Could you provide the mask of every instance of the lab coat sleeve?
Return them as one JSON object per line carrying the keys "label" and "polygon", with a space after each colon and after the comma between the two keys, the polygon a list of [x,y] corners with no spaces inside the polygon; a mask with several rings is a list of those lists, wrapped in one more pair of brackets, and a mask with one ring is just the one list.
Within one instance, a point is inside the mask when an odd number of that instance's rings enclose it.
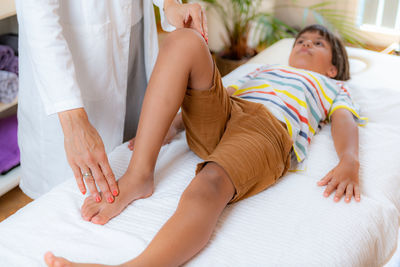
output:
{"label": "lab coat sleeve", "polygon": [[66,39],[64,38],[62,28],[59,22],[59,0],[16,0],[17,15],[18,17],[20,34],[24,35],[26,54],[32,66],[34,82],[38,89],[41,98],[44,105],[45,111],[48,115],[67,110],[76,108],[83,107],[83,103],[79,86],[77,82],[73,60]]}
{"label": "lab coat sleeve", "polygon": [[[166,31],[170,32],[175,30],[177,28],[173,26],[168,22],[168,21],[165,15],[163,8],[164,4],[164,0],[153,0],[153,3],[159,8],[161,21],[161,25],[163,30]],[[183,3],[181,2],[183,1],[179,0],[180,3]]]}

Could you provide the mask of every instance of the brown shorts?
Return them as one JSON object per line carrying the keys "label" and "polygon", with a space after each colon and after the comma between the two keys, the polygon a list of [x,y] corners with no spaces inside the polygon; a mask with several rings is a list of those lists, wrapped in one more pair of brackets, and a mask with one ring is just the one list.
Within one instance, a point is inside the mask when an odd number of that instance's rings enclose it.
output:
{"label": "brown shorts", "polygon": [[292,140],[287,131],[284,124],[275,118],[262,104],[251,102],[235,97],[229,96],[223,86],[220,73],[214,64],[214,71],[213,86],[208,90],[199,90],[187,89],[182,106],[182,115],[186,130],[187,143],[192,151],[205,161],[197,165],[196,174],[202,169],[207,162],[214,162],[221,166],[228,174],[236,189],[236,193],[230,202],[235,202],[253,195],[257,194],[276,182],[278,178],[284,175],[290,166],[290,153],[292,146]]}

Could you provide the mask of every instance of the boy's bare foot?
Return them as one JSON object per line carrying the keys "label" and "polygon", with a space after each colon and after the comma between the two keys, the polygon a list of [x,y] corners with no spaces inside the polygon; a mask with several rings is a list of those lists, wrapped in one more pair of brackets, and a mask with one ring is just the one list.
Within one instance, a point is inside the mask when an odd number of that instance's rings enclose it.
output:
{"label": "boy's bare foot", "polygon": [[52,267],[101,267],[106,266],[108,265],[92,264],[84,264],[74,263],[67,260],[65,258],[59,257],[54,256],[54,254],[50,252],[47,252],[44,257],[47,266]]}
{"label": "boy's bare foot", "polygon": [[154,188],[154,183],[153,174],[139,177],[127,172],[118,182],[118,186],[120,190],[119,195],[115,199],[113,203],[108,203],[106,199],[102,198],[101,202],[97,202],[90,196],[85,199],[81,209],[81,214],[84,220],[89,221],[93,223],[102,225],[108,222],[112,218],[120,214],[132,201],[143,198],[146,198],[152,195]]}

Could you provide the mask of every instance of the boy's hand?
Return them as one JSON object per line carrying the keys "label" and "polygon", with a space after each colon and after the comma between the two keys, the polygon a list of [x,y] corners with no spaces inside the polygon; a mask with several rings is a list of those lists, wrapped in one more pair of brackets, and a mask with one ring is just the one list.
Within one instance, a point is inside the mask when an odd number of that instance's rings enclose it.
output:
{"label": "boy's hand", "polygon": [[320,186],[327,186],[324,192],[324,196],[327,197],[336,189],[334,200],[335,202],[339,202],[342,196],[345,194],[345,202],[349,203],[353,195],[356,201],[358,202],[360,201],[359,178],[359,162],[351,157],[343,157],[335,168],[334,168],[323,178],[317,183]]}
{"label": "boy's hand", "polygon": [[231,86],[228,86],[226,89],[227,92],[229,96],[231,96],[235,93],[237,89]]}

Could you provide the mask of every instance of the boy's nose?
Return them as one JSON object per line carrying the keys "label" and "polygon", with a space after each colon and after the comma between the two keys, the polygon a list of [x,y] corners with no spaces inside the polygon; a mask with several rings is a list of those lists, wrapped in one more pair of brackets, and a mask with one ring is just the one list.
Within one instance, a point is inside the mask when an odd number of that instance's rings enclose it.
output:
{"label": "boy's nose", "polygon": [[303,46],[306,47],[311,47],[312,41],[310,40],[306,40],[303,42]]}

